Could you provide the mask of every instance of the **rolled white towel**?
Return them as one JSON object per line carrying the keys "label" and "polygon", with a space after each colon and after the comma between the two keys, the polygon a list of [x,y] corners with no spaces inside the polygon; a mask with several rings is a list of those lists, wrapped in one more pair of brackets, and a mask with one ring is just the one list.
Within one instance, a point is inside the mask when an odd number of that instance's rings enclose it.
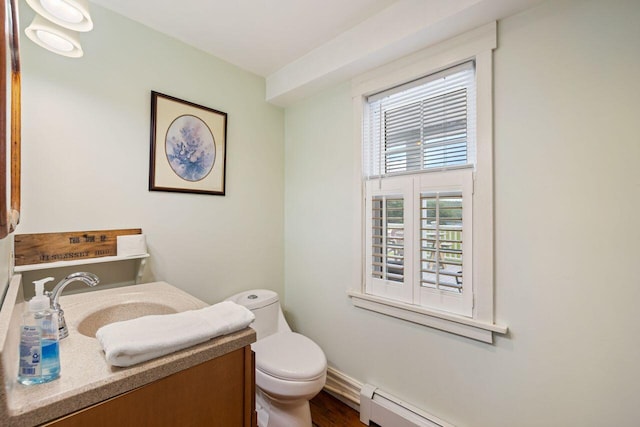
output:
{"label": "rolled white towel", "polygon": [[254,314],[245,307],[230,301],[226,301],[198,310],[192,310],[174,314],[145,316],[130,320],[112,323],[98,329],[96,336],[105,352],[106,359],[111,365],[123,367],[129,366],[149,360],[201,343],[218,336],[228,334],[242,329],[248,326],[255,318]]}

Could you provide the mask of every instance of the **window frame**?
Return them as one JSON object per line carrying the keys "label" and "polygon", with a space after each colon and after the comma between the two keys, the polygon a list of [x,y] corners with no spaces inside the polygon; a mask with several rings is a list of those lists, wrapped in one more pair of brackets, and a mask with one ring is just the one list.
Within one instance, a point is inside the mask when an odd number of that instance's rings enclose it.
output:
{"label": "window frame", "polygon": [[[494,323],[494,283],[493,204],[493,75],[492,52],[497,46],[497,23],[493,22],[486,25],[385,65],[364,74],[352,82],[352,90],[354,113],[354,160],[357,165],[354,174],[354,192],[362,196],[354,200],[355,224],[354,242],[359,249],[353,273],[354,281],[348,292],[354,306],[489,343],[493,343],[494,333],[505,334],[508,327]],[[473,176],[472,260],[473,305],[471,317],[462,316],[373,295],[366,293],[366,217],[366,188],[363,178],[363,166],[362,156],[363,118],[367,97],[374,94],[470,60],[475,61],[476,71],[476,166]]]}

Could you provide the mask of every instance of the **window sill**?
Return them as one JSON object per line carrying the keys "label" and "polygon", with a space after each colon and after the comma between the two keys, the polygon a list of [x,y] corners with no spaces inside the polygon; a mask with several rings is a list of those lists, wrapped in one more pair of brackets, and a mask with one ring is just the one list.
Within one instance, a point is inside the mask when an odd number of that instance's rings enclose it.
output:
{"label": "window sill", "polygon": [[487,343],[493,343],[493,333],[506,334],[508,330],[507,326],[503,326],[448,314],[408,304],[370,295],[355,291],[348,291],[348,294],[351,298],[354,306],[383,314],[444,331]]}

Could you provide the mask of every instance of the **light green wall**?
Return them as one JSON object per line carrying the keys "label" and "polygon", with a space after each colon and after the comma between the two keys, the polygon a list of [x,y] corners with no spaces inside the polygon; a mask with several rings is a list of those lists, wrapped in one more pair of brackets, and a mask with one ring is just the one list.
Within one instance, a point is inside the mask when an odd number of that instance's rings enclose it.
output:
{"label": "light green wall", "polygon": [[[640,7],[637,1],[554,1],[499,23],[499,47],[495,53],[495,147],[496,319],[510,327],[510,335],[488,345],[354,308],[346,296],[355,263],[353,241],[353,119],[349,84],[343,84],[287,109],[283,119],[282,111],[264,103],[264,80],[92,4],[96,30],[82,36],[86,57],[73,61],[48,53],[22,37],[24,84],[23,217],[19,233],[141,226],[148,235],[153,278],[166,280],[210,302],[242,289],[268,287],[281,292],[286,275],[286,310],[293,327],[321,344],[332,366],[360,381],[372,383],[461,427],[633,425],[640,418],[638,372],[640,324],[637,318],[640,276],[633,266],[640,255],[640,232],[634,227],[640,187],[638,126],[640,87],[635,81],[640,72]],[[153,89],[230,113],[227,197],[148,192],[149,92]],[[25,2],[20,2],[23,24],[32,16]]]}
{"label": "light green wall", "polygon": [[[93,4],[91,10],[95,26],[92,32],[80,35],[86,56],[74,60],[55,55],[37,46],[23,35],[22,40],[23,98],[23,216],[18,233],[141,227],[146,235],[151,256],[146,279],[165,280],[209,302],[215,302],[238,291],[260,287],[283,291],[283,143],[284,139],[283,110],[265,103],[265,81],[261,78]],[[163,93],[226,112],[228,116],[226,197],[148,191],[151,89]],[[34,12],[21,1],[22,29],[30,22]]]}
{"label": "light green wall", "polygon": [[352,307],[346,293],[352,279],[354,260],[353,179],[354,170],[353,121],[349,84],[340,85],[285,110],[285,250],[286,306],[295,328],[319,342],[332,366],[361,382],[373,384],[460,427],[563,426],[635,426],[640,418],[639,395],[640,325],[637,306],[640,299],[640,274],[635,267],[640,255],[640,232],[635,225],[640,204],[640,175],[637,164],[640,154],[640,84],[640,3],[636,1],[552,1],[499,23],[499,46],[494,55],[495,260],[496,320],[510,327],[510,334],[488,345]]}

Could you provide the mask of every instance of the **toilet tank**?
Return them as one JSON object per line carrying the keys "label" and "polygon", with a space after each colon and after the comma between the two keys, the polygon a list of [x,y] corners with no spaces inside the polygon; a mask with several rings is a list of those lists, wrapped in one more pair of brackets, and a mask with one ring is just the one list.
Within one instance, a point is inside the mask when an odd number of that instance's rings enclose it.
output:
{"label": "toilet tank", "polygon": [[273,334],[283,327],[282,323],[284,322],[286,329],[289,329],[284,320],[280,307],[278,294],[274,291],[261,289],[242,292],[226,299],[244,306],[253,312],[255,316],[255,321],[250,325],[256,332],[258,340]]}

